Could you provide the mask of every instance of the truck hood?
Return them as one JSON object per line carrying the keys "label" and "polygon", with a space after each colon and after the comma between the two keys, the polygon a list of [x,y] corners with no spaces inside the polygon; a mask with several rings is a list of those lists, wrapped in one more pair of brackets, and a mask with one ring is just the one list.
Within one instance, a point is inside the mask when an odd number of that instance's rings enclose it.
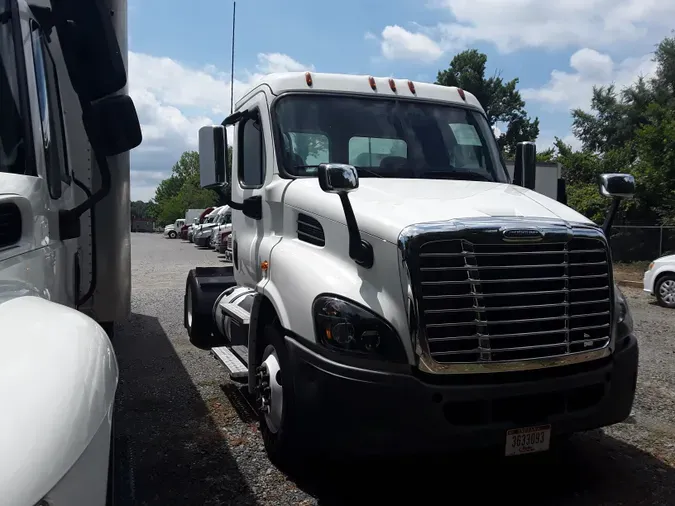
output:
{"label": "truck hood", "polygon": [[[509,184],[469,181],[409,179],[360,178],[359,189],[349,194],[360,230],[371,235],[393,243],[397,242],[400,233],[407,225],[466,218],[511,217],[560,219],[571,222],[592,223],[586,217],[566,206],[545,196],[519,186]],[[325,194],[320,188],[317,179],[296,179],[287,188],[285,201],[289,206],[341,223],[346,223],[340,200],[337,195]]]}
{"label": "truck hood", "polygon": [[108,423],[118,379],[118,369],[111,343],[103,330],[93,320],[73,309],[28,294],[0,303],[0,320],[3,326],[0,341],[0,405],[2,409],[0,420],[0,447],[5,457],[0,461],[0,504],[29,506],[35,504],[58,483],[82,454],[103,423]]}

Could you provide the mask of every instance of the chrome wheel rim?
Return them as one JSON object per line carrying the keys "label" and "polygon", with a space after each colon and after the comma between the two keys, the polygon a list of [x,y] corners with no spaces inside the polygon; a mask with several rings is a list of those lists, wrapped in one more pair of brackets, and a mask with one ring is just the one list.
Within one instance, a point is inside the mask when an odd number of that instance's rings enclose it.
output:
{"label": "chrome wheel rim", "polygon": [[661,283],[659,289],[659,293],[663,301],[669,304],[675,303],[675,280],[670,280],[670,279]]}
{"label": "chrome wheel rim", "polygon": [[267,426],[272,433],[276,434],[281,427],[283,411],[283,388],[279,380],[281,376],[280,366],[276,350],[270,346],[266,351],[258,374],[259,388],[259,396],[260,408],[264,414],[264,418]]}
{"label": "chrome wheel rim", "polygon": [[188,328],[191,328],[192,324],[192,297],[191,290],[187,289],[187,299],[186,303],[187,309],[186,307],[187,315],[187,322]]}

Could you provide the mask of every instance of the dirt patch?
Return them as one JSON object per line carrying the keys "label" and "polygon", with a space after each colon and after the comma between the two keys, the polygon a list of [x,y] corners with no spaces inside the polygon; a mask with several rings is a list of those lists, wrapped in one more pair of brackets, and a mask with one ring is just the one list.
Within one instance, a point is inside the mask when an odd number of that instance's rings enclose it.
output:
{"label": "dirt patch", "polygon": [[648,269],[649,262],[635,262],[631,263],[614,263],[614,276],[617,281],[621,281],[642,282],[644,273]]}

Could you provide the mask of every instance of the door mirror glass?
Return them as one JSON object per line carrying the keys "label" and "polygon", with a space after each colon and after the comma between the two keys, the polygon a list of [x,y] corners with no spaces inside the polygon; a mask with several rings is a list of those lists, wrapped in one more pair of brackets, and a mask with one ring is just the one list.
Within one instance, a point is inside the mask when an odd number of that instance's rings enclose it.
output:
{"label": "door mirror glass", "polygon": [[320,164],[318,168],[318,177],[320,186],[323,191],[329,193],[346,193],[356,190],[359,186],[359,180],[357,172],[354,166],[350,165],[329,163],[330,164]]}
{"label": "door mirror glass", "polygon": [[199,148],[200,182],[202,188],[211,188],[220,187],[229,181],[229,177],[230,171],[228,166],[227,153],[227,137],[226,128],[221,125],[210,125],[199,128]]}
{"label": "door mirror glass", "polygon": [[599,175],[599,187],[601,195],[612,198],[625,198],[629,199],[633,197],[635,192],[635,181],[633,176],[629,174],[611,173]]}
{"label": "door mirror glass", "polygon": [[534,190],[535,186],[536,172],[536,144],[533,142],[519,142],[516,147],[513,182],[517,185]]}
{"label": "door mirror glass", "polygon": [[114,156],[130,150],[138,146],[142,140],[142,135],[136,110],[132,99],[127,95],[112,95],[93,103],[85,112],[83,119],[84,125],[91,143],[95,150],[106,156]]}
{"label": "door mirror glass", "polygon": [[53,27],[57,31],[67,70],[73,87],[80,98],[87,102],[95,101],[120,90],[127,84],[127,78],[125,65],[113,22],[122,23],[127,22],[122,12],[115,12],[108,7],[106,0],[60,0],[51,2],[52,8],[38,7],[32,9],[44,32],[48,33]]}

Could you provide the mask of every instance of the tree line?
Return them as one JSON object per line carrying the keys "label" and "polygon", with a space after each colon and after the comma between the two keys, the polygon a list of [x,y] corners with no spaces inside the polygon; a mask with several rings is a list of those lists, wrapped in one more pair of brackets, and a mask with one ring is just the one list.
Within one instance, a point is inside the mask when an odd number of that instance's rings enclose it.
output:
{"label": "tree line", "polygon": [[[597,175],[608,172],[628,172],[636,177],[636,198],[622,203],[622,219],[626,221],[666,225],[675,224],[675,37],[665,37],[653,52],[657,68],[652,78],[637,76],[633,84],[619,91],[615,86],[594,87],[589,111],[578,109],[572,110],[573,134],[581,143],[581,149],[575,150],[560,139],[555,139],[554,146],[538,154],[538,160],[557,162],[562,165],[568,193],[568,205],[596,222],[602,221],[609,202],[598,194]],[[495,138],[506,159],[512,159],[517,142],[536,139],[539,134],[539,119],[529,117],[517,86],[520,79],[505,80],[500,73],[486,75],[487,56],[474,48],[455,55],[446,70],[438,71],[436,84],[459,87],[474,94],[485,110],[490,126],[505,125],[505,131]],[[161,226],[185,215],[186,209],[207,207],[220,204],[222,197],[217,192],[200,188],[198,152],[186,150],[172,168],[171,175],[160,183],[151,202],[132,202],[132,216],[155,219]],[[308,152],[316,151],[316,146],[305,146]],[[227,154],[231,162],[231,147]]]}

